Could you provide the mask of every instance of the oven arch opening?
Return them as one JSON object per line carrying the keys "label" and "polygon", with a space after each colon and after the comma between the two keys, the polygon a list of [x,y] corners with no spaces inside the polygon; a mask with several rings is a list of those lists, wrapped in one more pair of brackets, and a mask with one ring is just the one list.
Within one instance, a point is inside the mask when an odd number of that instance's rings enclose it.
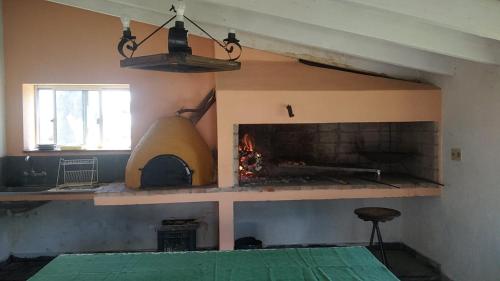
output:
{"label": "oven arch opening", "polygon": [[141,170],[141,188],[167,187],[192,186],[192,176],[193,172],[184,160],[174,155],[166,154],[156,156],[148,161],[145,166]]}

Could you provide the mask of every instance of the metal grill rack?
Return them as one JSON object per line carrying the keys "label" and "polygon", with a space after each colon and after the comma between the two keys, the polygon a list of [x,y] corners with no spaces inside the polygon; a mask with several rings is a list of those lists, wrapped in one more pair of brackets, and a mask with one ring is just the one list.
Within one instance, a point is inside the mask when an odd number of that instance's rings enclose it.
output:
{"label": "metal grill rack", "polygon": [[65,188],[88,188],[97,185],[98,181],[98,159],[95,157],[88,159],[72,159],[68,160],[60,158],[56,185],[58,189]]}

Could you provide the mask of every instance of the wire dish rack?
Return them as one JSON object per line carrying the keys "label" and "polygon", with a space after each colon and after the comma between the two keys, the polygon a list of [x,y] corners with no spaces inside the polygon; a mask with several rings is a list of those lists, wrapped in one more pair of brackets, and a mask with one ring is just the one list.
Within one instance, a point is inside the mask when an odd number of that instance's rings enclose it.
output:
{"label": "wire dish rack", "polygon": [[56,186],[57,189],[70,189],[84,189],[93,188],[97,186],[98,180],[98,159],[95,157],[88,159],[73,159],[67,160],[60,157],[59,163]]}

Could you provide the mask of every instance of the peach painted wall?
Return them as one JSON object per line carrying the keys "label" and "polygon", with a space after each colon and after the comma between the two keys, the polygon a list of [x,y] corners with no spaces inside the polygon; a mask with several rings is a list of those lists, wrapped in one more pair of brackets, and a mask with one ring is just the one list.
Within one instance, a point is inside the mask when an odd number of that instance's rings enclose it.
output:
{"label": "peach painted wall", "polygon": [[[6,89],[6,119],[7,155],[19,155],[23,154],[22,87],[23,83],[45,84],[130,84],[132,95],[131,105],[132,121],[132,145],[136,144],[139,139],[153,122],[160,117],[173,115],[181,106],[195,106],[214,85],[214,74],[176,74],[138,70],[120,69],[119,64],[120,56],[115,49],[121,34],[121,24],[118,18],[40,0],[4,0],[5,67]],[[214,106],[199,123],[198,129],[212,149],[216,146],[216,117]],[[166,31],[163,31],[142,47],[137,55],[163,52],[167,50]],[[213,56],[214,47],[210,40],[192,36],[190,42],[193,52],[198,55]],[[150,25],[132,22],[131,27],[134,33],[140,39],[151,32],[155,27]]]}

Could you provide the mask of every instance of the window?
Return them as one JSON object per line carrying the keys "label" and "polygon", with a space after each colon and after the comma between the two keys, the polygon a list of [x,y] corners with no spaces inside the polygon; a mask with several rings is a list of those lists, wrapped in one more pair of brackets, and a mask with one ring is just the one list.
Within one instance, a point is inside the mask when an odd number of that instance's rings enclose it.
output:
{"label": "window", "polygon": [[38,85],[35,90],[36,144],[56,144],[61,147],[68,146],[74,146],[86,149],[129,149],[131,144],[130,92],[128,87],[122,86],[74,86],[56,85],[52,86]]}

